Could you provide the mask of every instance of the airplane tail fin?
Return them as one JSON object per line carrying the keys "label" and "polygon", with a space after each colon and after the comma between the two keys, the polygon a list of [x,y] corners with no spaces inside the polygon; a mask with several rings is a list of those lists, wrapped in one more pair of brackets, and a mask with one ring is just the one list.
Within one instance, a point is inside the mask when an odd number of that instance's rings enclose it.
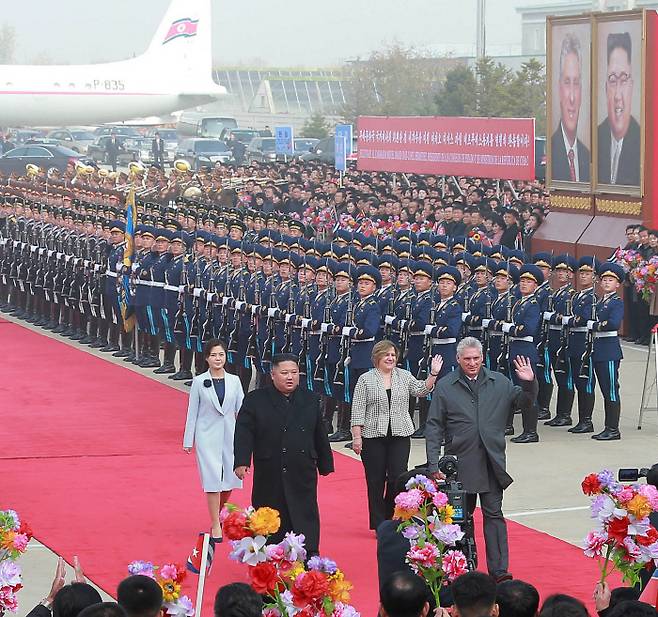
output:
{"label": "airplane tail fin", "polygon": [[178,75],[185,84],[185,94],[214,91],[221,94],[226,90],[212,81],[212,29],[210,0],[171,0],[169,7],[158,27],[144,57],[150,61],[154,61],[175,79]]}

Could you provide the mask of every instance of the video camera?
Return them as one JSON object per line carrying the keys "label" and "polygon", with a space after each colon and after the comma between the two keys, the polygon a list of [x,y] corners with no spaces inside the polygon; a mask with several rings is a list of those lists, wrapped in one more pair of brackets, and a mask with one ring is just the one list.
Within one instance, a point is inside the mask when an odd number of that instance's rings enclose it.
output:
{"label": "video camera", "polygon": [[636,482],[642,477],[646,478],[647,484],[650,484],[658,488],[658,462],[650,468],[620,468],[618,471],[618,480],[621,482]]}
{"label": "video camera", "polygon": [[456,547],[463,552],[467,560],[469,570],[475,570],[477,566],[477,553],[475,540],[473,516],[469,511],[467,500],[467,494],[458,478],[458,458],[453,455],[444,455],[438,462],[439,470],[445,475],[445,479],[438,482],[440,489],[448,496],[448,503],[454,508],[453,523],[460,526],[465,535],[460,541],[456,543]]}

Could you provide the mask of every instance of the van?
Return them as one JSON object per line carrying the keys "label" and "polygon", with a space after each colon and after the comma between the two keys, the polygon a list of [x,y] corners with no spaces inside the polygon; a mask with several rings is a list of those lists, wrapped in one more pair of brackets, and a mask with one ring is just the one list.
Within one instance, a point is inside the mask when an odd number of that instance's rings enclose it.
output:
{"label": "van", "polygon": [[178,134],[182,137],[203,137],[220,138],[223,130],[228,129],[237,128],[237,122],[235,118],[218,116],[205,116],[197,112],[189,112],[181,115],[176,127]]}

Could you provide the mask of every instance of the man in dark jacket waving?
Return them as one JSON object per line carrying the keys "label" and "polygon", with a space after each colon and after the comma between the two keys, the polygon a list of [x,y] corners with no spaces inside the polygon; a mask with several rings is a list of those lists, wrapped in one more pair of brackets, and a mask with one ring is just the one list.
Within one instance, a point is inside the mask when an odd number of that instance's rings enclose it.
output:
{"label": "man in dark jacket waving", "polygon": [[460,367],[437,382],[432,399],[426,426],[426,446],[429,471],[438,478],[443,477],[438,467],[444,436],[446,441],[445,453],[455,455],[458,460],[458,478],[468,495],[469,511],[474,511],[478,494],[483,515],[488,573],[500,580],[508,579],[508,546],[506,525],[502,512],[503,490],[513,482],[506,470],[505,443],[505,428],[510,409],[528,409],[535,401],[538,388],[530,361],[521,355],[514,360],[515,371],[521,385],[516,387],[507,377],[483,366],[482,346],[477,338],[467,337],[461,340],[457,348],[457,362]]}
{"label": "man in dark jacket waving", "polygon": [[237,419],[234,440],[234,471],[241,480],[248,472],[253,457],[254,474],[252,492],[252,504],[255,508],[266,506],[277,509],[281,518],[281,530],[270,539],[275,542],[281,541],[287,531],[305,534],[307,553],[311,556],[319,552],[320,524],[317,497],[317,474],[326,475],[334,471],[333,457],[322,418],[318,395],[299,387],[299,369],[296,356],[289,354],[281,354],[273,357],[271,377],[273,385],[250,392],[245,397]]}

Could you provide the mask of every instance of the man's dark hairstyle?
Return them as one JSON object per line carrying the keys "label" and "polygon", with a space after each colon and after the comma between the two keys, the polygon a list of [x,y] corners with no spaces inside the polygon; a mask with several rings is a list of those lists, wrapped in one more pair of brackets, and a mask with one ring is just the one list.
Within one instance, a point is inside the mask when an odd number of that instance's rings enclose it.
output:
{"label": "man's dark hairstyle", "polygon": [[626,51],[629,63],[631,62],[632,56],[632,44],[630,34],[627,32],[622,32],[620,33],[610,33],[607,38],[607,60],[609,64],[611,54],[615,49],[620,48]]}
{"label": "man's dark hairstyle", "polygon": [[626,226],[626,232],[628,232],[630,230],[635,230],[635,224],[630,224]]}
{"label": "man's dark hairstyle", "polygon": [[250,586],[244,583],[232,583],[220,587],[215,597],[214,606],[214,617],[260,617],[262,612],[262,599]]}
{"label": "man's dark hairstyle", "polygon": [[102,602],[100,603],[94,604],[84,609],[79,613],[79,617],[127,617],[126,611],[118,603],[112,602]]}
{"label": "man's dark hairstyle", "polygon": [[548,597],[544,602],[539,613],[540,617],[589,617],[587,609],[581,601],[571,596],[564,594],[555,594]]}
{"label": "man's dark hairstyle", "polygon": [[163,599],[162,589],[154,579],[144,575],[132,575],[121,581],[117,589],[117,601],[125,610],[129,617],[156,617],[161,610]]}
{"label": "man's dark hairstyle", "polygon": [[520,580],[509,580],[501,583],[497,586],[496,597],[496,602],[499,607],[499,613],[500,617],[534,617],[537,612],[539,604],[539,594],[536,588],[530,584]]}
{"label": "man's dark hairstyle", "polygon": [[628,600],[617,603],[606,615],[610,617],[656,617],[656,610],[654,607],[647,603],[636,600]]}
{"label": "man's dark hairstyle", "polygon": [[380,588],[380,602],[388,617],[419,617],[427,600],[427,587],[425,582],[417,575],[409,571],[397,571],[390,575],[382,584]]}
{"label": "man's dark hairstyle", "polygon": [[612,590],[610,598],[609,608],[612,608],[621,602],[633,600],[638,600],[640,594],[640,590],[636,587],[619,587]]}
{"label": "man's dark hairstyle", "polygon": [[298,362],[298,357],[291,353],[281,353],[275,355],[272,360],[272,366],[276,366],[284,362],[294,362],[296,365]]}
{"label": "man's dark hairstyle", "polygon": [[494,578],[487,574],[481,572],[473,571],[460,576],[452,583],[451,587],[454,603],[462,617],[475,617],[487,614],[496,601],[496,583]]}
{"label": "man's dark hairstyle", "polygon": [[74,582],[61,588],[55,596],[52,607],[53,617],[76,617],[85,608],[103,601],[98,591],[93,587],[86,583]]}

